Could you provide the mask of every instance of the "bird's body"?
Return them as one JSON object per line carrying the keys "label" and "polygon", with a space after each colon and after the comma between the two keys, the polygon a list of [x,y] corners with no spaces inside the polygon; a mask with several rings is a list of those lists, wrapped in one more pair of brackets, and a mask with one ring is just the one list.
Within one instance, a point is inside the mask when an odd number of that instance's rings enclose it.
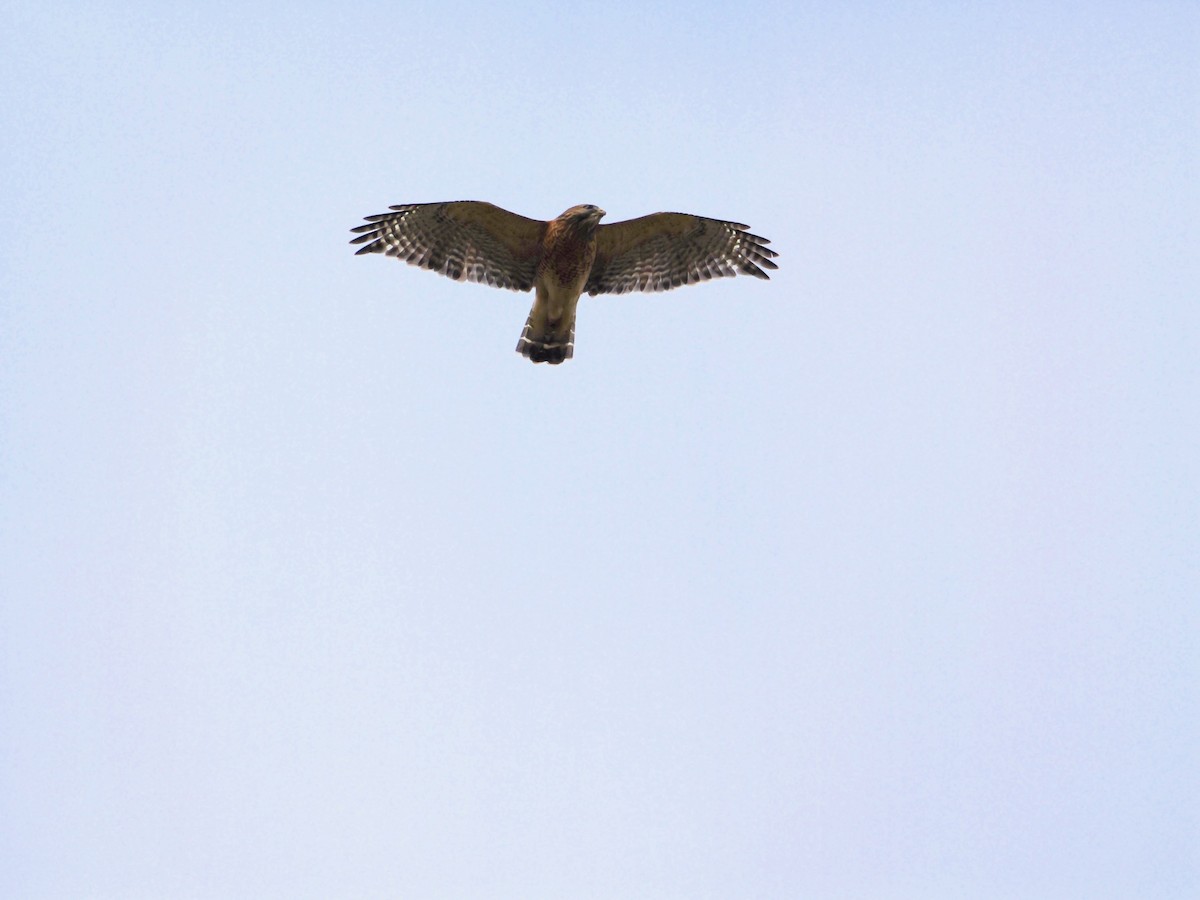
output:
{"label": "bird's body", "polygon": [[390,207],[394,212],[366,217],[368,224],[351,229],[359,235],[350,242],[366,244],[356,253],[384,253],[454,278],[522,291],[535,290],[535,299],[516,350],[534,362],[560,363],[573,356],[575,310],[581,294],[622,293],[633,290],[657,291],[740,272],[767,279],[763,268],[777,269],[767,240],[747,232],[745,225],[680,213],[660,213],[606,225],[598,224],[605,212],[594,205],[576,205],[551,221],[529,219],[477,200]]}
{"label": "bird's body", "polygon": [[577,305],[596,257],[596,228],[603,211],[593,207],[575,207],[547,224],[542,256],[537,265],[534,284],[535,299],[517,346],[517,351],[534,362],[560,363],[573,356],[574,326]]}

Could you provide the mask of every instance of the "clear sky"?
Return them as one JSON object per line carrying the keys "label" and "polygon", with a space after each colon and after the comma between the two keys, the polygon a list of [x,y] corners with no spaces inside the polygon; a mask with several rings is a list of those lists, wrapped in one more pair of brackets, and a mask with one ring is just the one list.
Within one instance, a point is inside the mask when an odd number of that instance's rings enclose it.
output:
{"label": "clear sky", "polygon": [[[1188,898],[1200,880],[1200,14],[1196,3],[617,3],[5,3],[0,48],[0,892],[5,898]],[[664,294],[583,298],[572,362],[536,367],[513,353],[531,297],[448,280],[383,257],[354,257],[348,229],[393,203],[478,198],[542,219],[585,201],[620,219],[672,209],[747,222],[782,254],[771,282],[734,278]]]}

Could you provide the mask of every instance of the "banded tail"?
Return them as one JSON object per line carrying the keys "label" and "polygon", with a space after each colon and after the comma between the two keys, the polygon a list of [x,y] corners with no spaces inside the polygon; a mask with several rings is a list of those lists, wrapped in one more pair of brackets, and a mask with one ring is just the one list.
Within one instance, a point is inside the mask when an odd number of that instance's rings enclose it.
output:
{"label": "banded tail", "polygon": [[564,329],[561,323],[557,328],[546,322],[537,327],[534,323],[534,310],[531,311],[516,347],[518,353],[536,363],[559,364],[573,357],[574,337],[574,315]]}

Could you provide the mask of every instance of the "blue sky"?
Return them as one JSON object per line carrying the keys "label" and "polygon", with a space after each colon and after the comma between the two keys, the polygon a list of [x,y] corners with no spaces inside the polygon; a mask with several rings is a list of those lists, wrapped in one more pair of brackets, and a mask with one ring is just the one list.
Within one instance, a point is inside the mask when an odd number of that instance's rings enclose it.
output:
{"label": "blue sky", "polygon": [[[823,4],[204,4],[12,4],[0,38],[0,158],[5,183],[0,260],[0,894],[13,898],[270,897],[1188,897],[1200,877],[1200,406],[1200,13],[1193,3]],[[584,298],[572,362],[534,367],[513,352],[531,297],[453,281],[380,257],[354,258],[348,228],[393,203],[475,198],[543,219],[588,201],[616,220],[672,209],[747,222],[782,254],[770,283],[740,277],[664,294]]]}

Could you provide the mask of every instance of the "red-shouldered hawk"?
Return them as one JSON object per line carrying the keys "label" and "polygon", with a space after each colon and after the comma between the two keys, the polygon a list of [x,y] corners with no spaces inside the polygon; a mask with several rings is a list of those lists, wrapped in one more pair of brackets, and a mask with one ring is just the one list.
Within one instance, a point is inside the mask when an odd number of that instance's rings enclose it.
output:
{"label": "red-shouldered hawk", "polygon": [[550,221],[529,219],[480,200],[390,206],[392,212],[365,217],[366,224],[353,228],[352,244],[366,244],[356,254],[383,253],[453,278],[521,291],[536,288],[535,300],[515,350],[532,361],[558,364],[573,356],[575,311],[581,294],[622,293],[633,291],[662,291],[716,277],[746,274],[768,280],[766,269],[777,269],[768,239],[749,233],[746,225],[687,214],[666,212],[600,226],[605,211],[593,205],[576,205]]}

